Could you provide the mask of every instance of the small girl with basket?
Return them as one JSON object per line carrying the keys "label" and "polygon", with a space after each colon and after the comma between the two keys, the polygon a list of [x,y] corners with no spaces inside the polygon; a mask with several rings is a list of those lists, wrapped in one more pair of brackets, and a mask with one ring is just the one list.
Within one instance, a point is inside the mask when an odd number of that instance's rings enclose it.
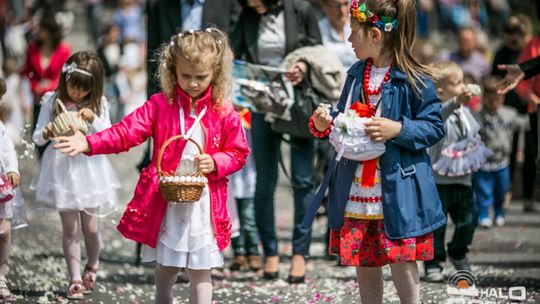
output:
{"label": "small girl with basket", "polygon": [[329,188],[329,224],[331,228],[330,252],[340,256],[342,265],[355,266],[362,304],[383,303],[383,283],[382,266],[390,265],[393,280],[401,303],[420,303],[418,261],[433,259],[433,231],[446,222],[432,174],[427,148],[439,141],[445,134],[441,111],[441,103],[431,77],[433,70],[417,62],[411,54],[416,28],[416,14],[414,0],[353,0],[351,4],[351,34],[349,38],[359,61],[350,68],[342,94],[337,106],[338,111],[331,114],[322,107],[316,110],[311,118],[310,129],[319,138],[329,137],[336,150],[336,158],[332,162],[313,204],[302,225],[309,228],[325,192]]}
{"label": "small girl with basket", "polygon": [[[156,261],[155,277],[156,291],[156,303],[173,303],[172,288],[181,269],[186,268],[190,283],[190,303],[212,303],[212,285],[210,268],[223,266],[222,251],[229,245],[231,236],[231,221],[226,207],[227,177],[244,166],[249,150],[239,117],[228,100],[231,78],[232,54],[225,33],[212,27],[201,31],[185,31],[172,37],[170,43],[162,47],[159,59],[159,75],[163,92],[154,95],[142,106],[127,116],[118,124],[100,133],[85,137],[82,133],[76,132],[74,136],[58,138],[59,142],[55,147],[62,152],[74,156],[80,153],[92,155],[126,151],[152,137],[154,144],[153,158],[150,165],[143,169],[133,198],[129,204],[117,228],[125,237],[143,244],[142,261]],[[196,184],[198,192],[189,187]]]}
{"label": "small girl with basket", "polygon": [[[103,214],[97,213],[114,210],[117,199],[116,190],[121,187],[114,169],[106,156],[89,157],[83,154],[73,158],[65,156],[50,146],[45,149],[38,171],[31,182],[30,188],[35,191],[36,201],[59,211],[63,234],[63,250],[67,265],[70,281],[66,296],[70,299],[82,299],[84,293],[90,293],[94,287],[99,263],[100,239],[98,220]],[[63,66],[57,91],[46,92],[41,101],[41,108],[32,140],[39,146],[43,146],[56,136],[72,133],[75,127],[91,134],[111,127],[107,99],[102,95],[104,74],[102,63],[96,55],[88,52],[79,52],[72,55]],[[80,235],[82,229],[87,255],[87,262],[82,277],[80,270],[81,251],[80,246]]]}

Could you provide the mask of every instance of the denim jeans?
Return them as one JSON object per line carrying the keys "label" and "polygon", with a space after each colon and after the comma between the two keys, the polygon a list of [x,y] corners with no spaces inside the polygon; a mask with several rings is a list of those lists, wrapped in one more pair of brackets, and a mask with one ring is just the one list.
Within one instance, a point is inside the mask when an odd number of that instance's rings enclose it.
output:
{"label": "denim jeans", "polygon": [[244,199],[237,198],[236,200],[240,225],[240,234],[236,237],[232,238],[232,243],[234,254],[239,256],[254,255],[259,255],[258,246],[260,241],[255,221],[254,206],[254,200],[251,198],[242,198]]}
{"label": "denim jeans", "polygon": [[447,245],[447,252],[445,249],[445,239],[446,225],[434,231],[434,259],[425,263],[427,268],[434,267],[438,267],[442,269],[441,265],[446,259],[446,252],[452,258],[458,260],[465,258],[473,239],[474,234],[477,224],[477,219],[473,188],[469,186],[457,184],[449,185],[437,185],[438,191],[445,214],[449,215],[455,225],[455,230],[450,242]]}
{"label": "denim jeans", "polygon": [[480,170],[474,174],[475,184],[476,203],[478,211],[478,219],[481,220],[489,217],[489,208],[493,205],[495,213],[495,216],[504,216],[504,211],[502,207],[506,192],[510,190],[511,184],[510,179],[509,166],[494,172],[489,172]]}
{"label": "denim jeans", "polygon": [[[253,152],[257,174],[255,196],[255,211],[256,221],[265,256],[278,256],[278,240],[276,235],[275,226],[274,194],[277,183],[280,152],[281,136],[271,130],[271,124],[264,120],[264,115],[253,113],[252,118]],[[309,251],[309,246],[311,239],[311,228],[303,230],[299,227],[308,208],[314,197],[314,189],[312,171],[312,165],[315,152],[314,139],[291,138],[291,181],[293,189],[294,211],[293,254],[307,255]]]}

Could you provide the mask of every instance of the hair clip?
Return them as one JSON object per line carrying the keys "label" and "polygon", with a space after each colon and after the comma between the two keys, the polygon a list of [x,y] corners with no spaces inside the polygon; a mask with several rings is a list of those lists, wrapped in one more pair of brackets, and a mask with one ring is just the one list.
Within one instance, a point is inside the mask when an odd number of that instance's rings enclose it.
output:
{"label": "hair clip", "polygon": [[211,28],[207,28],[204,30],[208,33],[210,33],[214,30]]}
{"label": "hair clip", "polygon": [[[352,0],[350,10],[351,16],[355,18],[358,22],[363,23],[370,23],[374,26],[386,32],[390,32],[398,27],[398,20],[387,16],[379,16],[374,13],[368,9],[365,2],[360,3],[360,0]],[[396,4],[397,0],[391,0]]]}
{"label": "hair clip", "polygon": [[169,43],[170,47],[173,47],[175,45],[174,41],[170,41],[170,45]]}
{"label": "hair clip", "polygon": [[182,38],[184,34],[182,33],[178,33],[177,37],[178,35],[178,38]]}
{"label": "hair clip", "polygon": [[62,73],[65,73],[66,75],[66,80],[68,80],[71,74],[75,72],[77,72],[81,74],[86,76],[91,77],[92,75],[91,73],[85,70],[78,68],[76,62],[72,62],[68,65],[66,62],[62,67]]}
{"label": "hair clip", "polygon": [[219,39],[216,41],[218,45],[222,45],[223,43],[224,42],[220,39]]}
{"label": "hair clip", "polygon": [[195,32],[195,30],[193,29],[189,29],[188,32],[190,34],[194,34]]}

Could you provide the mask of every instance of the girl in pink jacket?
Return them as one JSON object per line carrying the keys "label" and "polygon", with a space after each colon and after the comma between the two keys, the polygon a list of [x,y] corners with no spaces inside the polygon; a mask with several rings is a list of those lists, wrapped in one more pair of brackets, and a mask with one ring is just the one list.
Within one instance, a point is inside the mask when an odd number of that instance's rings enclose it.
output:
{"label": "girl in pink jacket", "polygon": [[[231,226],[229,214],[226,208],[227,176],[243,167],[249,151],[238,115],[228,100],[231,77],[232,53],[224,33],[213,28],[202,31],[186,31],[172,37],[170,43],[161,49],[158,72],[163,92],[154,95],[141,107],[110,128],[87,137],[78,132],[74,136],[55,138],[58,142],[54,147],[70,155],[85,153],[89,155],[115,153],[126,151],[152,137],[154,143],[152,163],[142,171],[133,199],[129,203],[117,228],[125,237],[144,244],[142,256],[143,261],[156,261],[155,277],[156,291],[156,303],[172,303],[172,287],[181,268],[187,268],[190,284],[190,303],[211,303],[212,295],[211,268],[223,266],[223,250],[230,244]],[[179,204],[168,203],[159,190],[156,163],[159,150],[167,139],[180,134],[189,136],[203,147],[204,153],[200,155],[193,144],[182,140],[173,141],[164,152],[161,165],[163,172],[199,170],[206,174],[208,182],[199,201],[195,203]]]}

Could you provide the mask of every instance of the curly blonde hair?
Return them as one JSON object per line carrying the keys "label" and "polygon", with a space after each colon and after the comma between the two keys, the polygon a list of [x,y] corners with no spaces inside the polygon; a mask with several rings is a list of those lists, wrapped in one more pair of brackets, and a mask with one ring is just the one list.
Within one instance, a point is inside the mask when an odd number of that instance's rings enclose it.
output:
{"label": "curly blonde hair", "polygon": [[227,36],[223,31],[215,28],[206,28],[208,29],[193,31],[195,30],[184,31],[171,37],[170,43],[161,47],[159,55],[159,60],[158,75],[161,87],[168,99],[172,100],[177,82],[176,70],[178,61],[183,58],[198,67],[213,68],[213,78],[210,85],[213,86],[212,97],[216,105],[220,105],[229,98],[232,80],[233,53],[230,47]]}

